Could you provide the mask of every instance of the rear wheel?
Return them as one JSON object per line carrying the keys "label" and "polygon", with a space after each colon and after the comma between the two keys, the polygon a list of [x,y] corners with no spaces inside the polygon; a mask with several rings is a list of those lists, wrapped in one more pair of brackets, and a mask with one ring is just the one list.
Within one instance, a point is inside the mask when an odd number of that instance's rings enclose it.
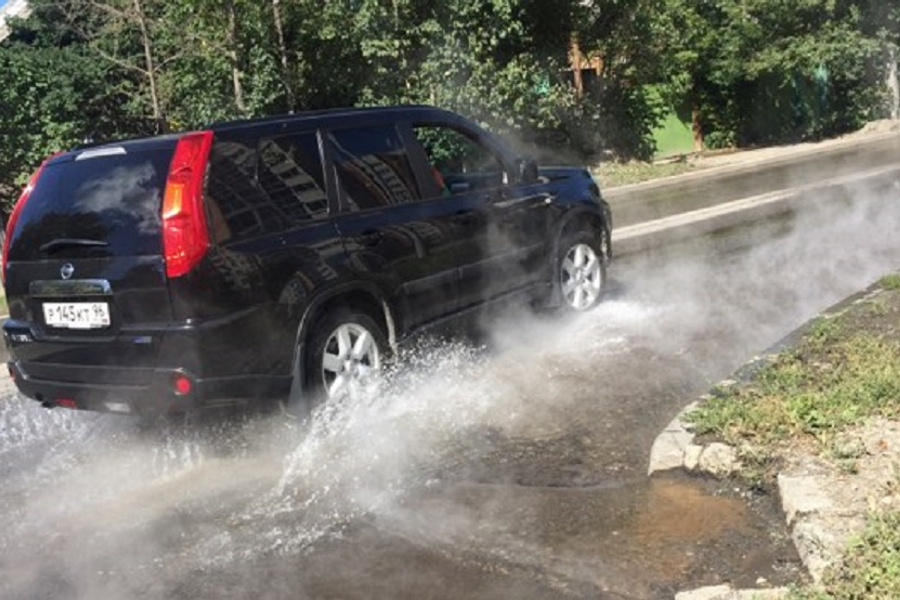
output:
{"label": "rear wheel", "polygon": [[563,308],[573,312],[582,312],[592,309],[600,302],[605,287],[606,271],[603,243],[588,231],[582,231],[564,239],[560,245],[557,269],[557,283]]}
{"label": "rear wheel", "polygon": [[388,350],[387,339],[382,327],[368,315],[362,312],[342,310],[328,315],[316,328],[308,348],[306,366],[306,377],[307,391],[314,400],[329,399],[350,394],[377,392]]}

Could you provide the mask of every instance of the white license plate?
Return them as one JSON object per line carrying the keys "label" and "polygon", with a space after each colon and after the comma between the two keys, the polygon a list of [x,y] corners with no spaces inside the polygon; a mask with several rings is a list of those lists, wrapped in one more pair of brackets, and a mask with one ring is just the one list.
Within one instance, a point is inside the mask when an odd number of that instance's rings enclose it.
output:
{"label": "white license plate", "polygon": [[43,303],[43,311],[46,324],[51,327],[73,329],[96,329],[110,326],[109,305],[104,302],[73,302],[71,303]]}

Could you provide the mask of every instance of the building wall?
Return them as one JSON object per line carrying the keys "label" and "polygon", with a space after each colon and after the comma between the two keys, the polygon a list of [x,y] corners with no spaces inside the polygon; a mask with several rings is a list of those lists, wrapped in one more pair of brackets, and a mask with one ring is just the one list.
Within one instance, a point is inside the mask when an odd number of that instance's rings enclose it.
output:
{"label": "building wall", "polygon": [[8,36],[9,32],[5,22],[7,17],[26,17],[30,11],[26,0],[8,0],[6,4],[0,9],[0,42]]}

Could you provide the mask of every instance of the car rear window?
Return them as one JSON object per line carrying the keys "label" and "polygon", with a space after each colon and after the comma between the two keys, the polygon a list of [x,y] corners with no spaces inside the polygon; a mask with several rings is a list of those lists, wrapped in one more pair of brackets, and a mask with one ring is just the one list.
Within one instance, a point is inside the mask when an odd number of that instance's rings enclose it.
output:
{"label": "car rear window", "polygon": [[86,257],[152,255],[161,254],[161,204],[173,148],[157,149],[94,155],[88,150],[77,159],[47,164],[20,215],[10,247],[10,260],[34,260],[48,257],[39,247],[55,239],[93,240],[107,242],[107,246],[73,247],[59,252],[67,256],[80,255]]}

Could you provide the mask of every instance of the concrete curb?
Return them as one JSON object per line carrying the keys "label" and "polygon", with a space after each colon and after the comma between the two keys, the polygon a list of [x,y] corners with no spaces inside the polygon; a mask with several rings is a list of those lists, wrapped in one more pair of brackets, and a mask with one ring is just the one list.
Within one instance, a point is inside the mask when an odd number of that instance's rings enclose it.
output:
{"label": "concrete curb", "polygon": [[732,164],[702,169],[692,173],[625,186],[604,189],[603,193],[613,210],[616,227],[625,227],[748,198],[818,183],[827,177],[851,176],[862,170],[888,167],[896,164],[894,157],[900,154],[900,132],[893,131],[885,134],[868,135],[829,143],[826,147],[813,146],[794,148],[776,155],[767,155],[758,160],[738,161]]}
{"label": "concrete curb", "polygon": [[799,158],[816,157],[826,154],[867,145],[892,141],[900,135],[900,131],[895,130],[855,137],[851,136],[819,142],[812,142],[785,148],[777,153],[750,160],[736,160],[723,164],[701,168],[694,171],[637,183],[606,188],[606,192],[616,196],[624,193],[665,187],[677,183],[704,179],[714,176],[744,171],[749,168],[755,169],[792,163]]}
{"label": "concrete curb", "polygon": [[[805,568],[816,582],[820,581],[828,568],[840,560],[849,537],[863,529],[870,499],[864,499],[851,509],[840,508],[834,491],[844,484],[833,474],[834,468],[821,462],[820,468],[810,472],[810,465],[819,459],[807,456],[801,469],[799,456],[796,462],[783,469],[777,477],[777,487],[786,522],[796,549]],[[739,368],[730,379],[723,380],[711,392],[688,404],[656,438],[651,449],[648,471],[649,475],[680,469],[689,473],[726,477],[736,473],[741,469],[740,450],[721,443],[696,444],[694,431],[686,416],[716,393],[715,389],[732,385],[748,380],[775,355],[784,349],[795,346],[819,319],[838,317],[852,305],[873,300],[883,291],[878,282],[835,304],[789,333],[777,343]],[[772,590],[754,590],[734,591],[725,585],[695,591],[697,595],[676,595],[676,600],[722,600],[754,598],[753,594],[767,594]],[[900,448],[900,425],[894,445]],[[761,598],[779,598],[783,596],[762,595]]]}
{"label": "concrete curb", "polygon": [[864,181],[878,181],[885,185],[893,185],[900,177],[900,164],[833,178],[789,189],[766,193],[616,229],[612,236],[613,246],[616,256],[632,254],[694,238],[713,232],[786,213],[814,200],[818,202],[836,202],[842,199],[839,193],[833,198],[826,197],[825,192],[836,190]]}
{"label": "concrete curb", "polygon": [[675,600],[776,600],[786,597],[789,592],[788,588],[769,588],[738,590],[733,589],[730,585],[720,585],[701,588],[691,591],[680,592],[675,596]]}

